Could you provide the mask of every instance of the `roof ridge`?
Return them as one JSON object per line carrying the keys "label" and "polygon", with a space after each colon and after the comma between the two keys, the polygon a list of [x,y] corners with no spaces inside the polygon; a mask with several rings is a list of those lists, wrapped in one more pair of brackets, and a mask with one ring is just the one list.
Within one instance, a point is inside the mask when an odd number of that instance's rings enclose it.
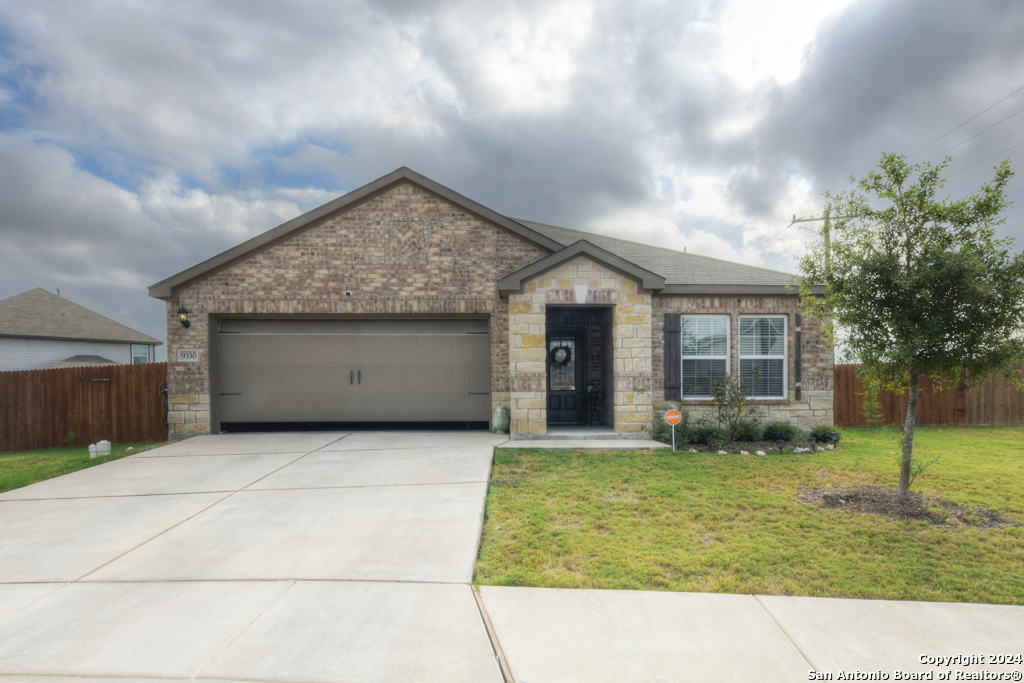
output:
{"label": "roof ridge", "polygon": [[562,230],[566,230],[587,235],[594,235],[639,246],[664,250],[688,257],[700,258],[752,268],[772,273],[776,273],[793,277],[794,274],[767,268],[763,266],[755,266],[701,254],[687,252],[652,244],[625,239],[604,234],[580,230],[534,220],[518,218],[509,216],[510,219],[519,222],[526,221],[526,222]]}
{"label": "roof ridge", "polygon": [[[56,305],[69,311],[73,315],[84,316],[102,324],[116,326],[114,329],[120,329],[122,337],[126,336],[125,331],[136,338],[130,341],[134,343],[151,343],[157,345],[164,344],[160,340],[137,330],[64,297],[56,294],[42,287],[37,287],[0,300],[0,308],[4,303],[25,297],[45,295],[49,301],[46,305],[37,299],[31,306]],[[57,335],[47,334],[41,338],[57,338]],[[30,334],[26,332],[26,336],[36,337],[40,335]],[[92,339],[92,337],[76,337],[83,339]],[[16,302],[10,306],[18,306]]]}

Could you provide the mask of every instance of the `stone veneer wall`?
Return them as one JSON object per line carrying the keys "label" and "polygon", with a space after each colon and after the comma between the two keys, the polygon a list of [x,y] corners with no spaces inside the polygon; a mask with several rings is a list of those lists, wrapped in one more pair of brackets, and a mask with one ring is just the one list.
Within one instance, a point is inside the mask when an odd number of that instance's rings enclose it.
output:
{"label": "stone veneer wall", "polygon": [[[526,438],[547,433],[546,388],[546,306],[551,305],[606,305],[612,308],[612,352],[613,428],[618,432],[642,435],[651,429],[653,412],[652,395],[654,384],[652,373],[652,314],[651,293],[639,292],[636,282],[581,255],[525,283],[523,292],[509,295],[509,369],[511,396],[511,438]],[[576,286],[587,286],[586,301],[576,301]]]}
{"label": "stone veneer wall", "polygon": [[[169,416],[171,439],[210,432],[210,335],[217,332],[211,323],[218,314],[355,315],[382,314],[464,314],[487,315],[490,320],[492,406],[509,405],[508,307],[497,291],[497,280],[541,258],[548,252],[410,183],[403,183],[337,215],[330,216],[302,233],[182,289],[175,300],[167,300]],[[178,349],[199,350],[199,362],[177,363]],[[182,328],[175,313],[182,303],[190,311],[191,329]]]}
{"label": "stone veneer wall", "polygon": [[[789,398],[780,400],[751,400],[750,404],[762,406],[768,414],[767,419],[787,421],[802,428],[809,428],[819,423],[833,423],[833,350],[824,337],[821,322],[807,315],[800,307],[798,297],[691,297],[675,295],[654,296],[654,336],[653,361],[656,387],[654,393],[656,404],[660,411],[669,408],[664,399],[664,365],[663,330],[665,313],[729,315],[730,319],[730,368],[733,376],[738,375],[739,315],[786,314],[789,355],[787,361]],[[795,397],[795,316],[801,312],[802,397],[798,402]],[[704,417],[714,418],[716,413],[710,400],[685,400],[672,403],[688,410],[695,418]]]}

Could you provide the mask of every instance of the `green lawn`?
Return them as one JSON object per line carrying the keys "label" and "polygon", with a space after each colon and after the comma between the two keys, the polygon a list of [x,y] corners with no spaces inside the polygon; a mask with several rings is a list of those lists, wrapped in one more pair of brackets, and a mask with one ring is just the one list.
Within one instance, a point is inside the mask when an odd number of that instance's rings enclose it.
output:
{"label": "green lawn", "polygon": [[799,491],[860,484],[896,486],[898,473],[892,433],[871,433],[866,429],[846,429],[838,451],[815,454],[750,456],[662,451],[620,451],[498,450],[487,501],[487,515],[475,580],[478,584],[580,588],[627,589],[1024,604],[1024,427],[919,427],[914,454],[924,462],[940,455],[944,459],[929,469],[911,489],[971,507],[984,507],[1006,516],[1015,526],[980,528],[971,524],[938,526],[922,521],[904,521],[872,514],[799,503]]}
{"label": "green lawn", "polygon": [[45,449],[0,454],[0,493],[97,465],[124,457],[130,454],[127,450],[130,446],[135,453],[162,445],[162,443],[113,444],[111,456],[100,458],[90,459],[87,446]]}

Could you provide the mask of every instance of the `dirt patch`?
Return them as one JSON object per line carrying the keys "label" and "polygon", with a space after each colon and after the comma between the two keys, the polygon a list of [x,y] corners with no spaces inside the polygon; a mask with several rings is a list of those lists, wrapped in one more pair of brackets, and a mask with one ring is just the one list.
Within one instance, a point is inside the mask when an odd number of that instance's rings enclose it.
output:
{"label": "dirt patch", "polygon": [[1010,519],[985,508],[968,508],[939,497],[928,496],[915,492],[902,495],[894,488],[875,486],[852,486],[827,489],[816,489],[800,492],[797,497],[800,503],[820,505],[824,507],[879,514],[897,519],[926,521],[934,525],[955,527],[965,524],[981,528],[1014,526]]}

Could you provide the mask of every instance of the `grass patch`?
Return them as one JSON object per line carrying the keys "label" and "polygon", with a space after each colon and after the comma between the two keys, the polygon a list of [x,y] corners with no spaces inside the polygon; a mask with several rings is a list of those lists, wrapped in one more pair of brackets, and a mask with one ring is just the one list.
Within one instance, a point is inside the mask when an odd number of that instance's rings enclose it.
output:
{"label": "grass patch", "polygon": [[[44,449],[0,454],[0,493],[23,487],[35,483],[87,468],[160,446],[164,443],[141,443],[112,445],[112,454],[107,457],[91,459],[87,446]],[[130,446],[133,450],[128,452]]]}
{"label": "grass patch", "polygon": [[914,447],[917,459],[944,458],[915,483],[912,491],[953,502],[966,509],[989,509],[1010,522],[1001,528],[974,524],[968,514],[956,525],[943,525],[826,505],[802,503],[808,492],[842,486],[897,486],[896,443],[891,433],[846,428],[839,450],[815,454],[748,456],[654,450],[593,452],[530,449],[498,450],[487,500],[487,515],[475,578],[478,584],[549,587],[687,591],[858,598],[1024,604],[1024,493],[1024,425],[992,427],[919,427]]}

